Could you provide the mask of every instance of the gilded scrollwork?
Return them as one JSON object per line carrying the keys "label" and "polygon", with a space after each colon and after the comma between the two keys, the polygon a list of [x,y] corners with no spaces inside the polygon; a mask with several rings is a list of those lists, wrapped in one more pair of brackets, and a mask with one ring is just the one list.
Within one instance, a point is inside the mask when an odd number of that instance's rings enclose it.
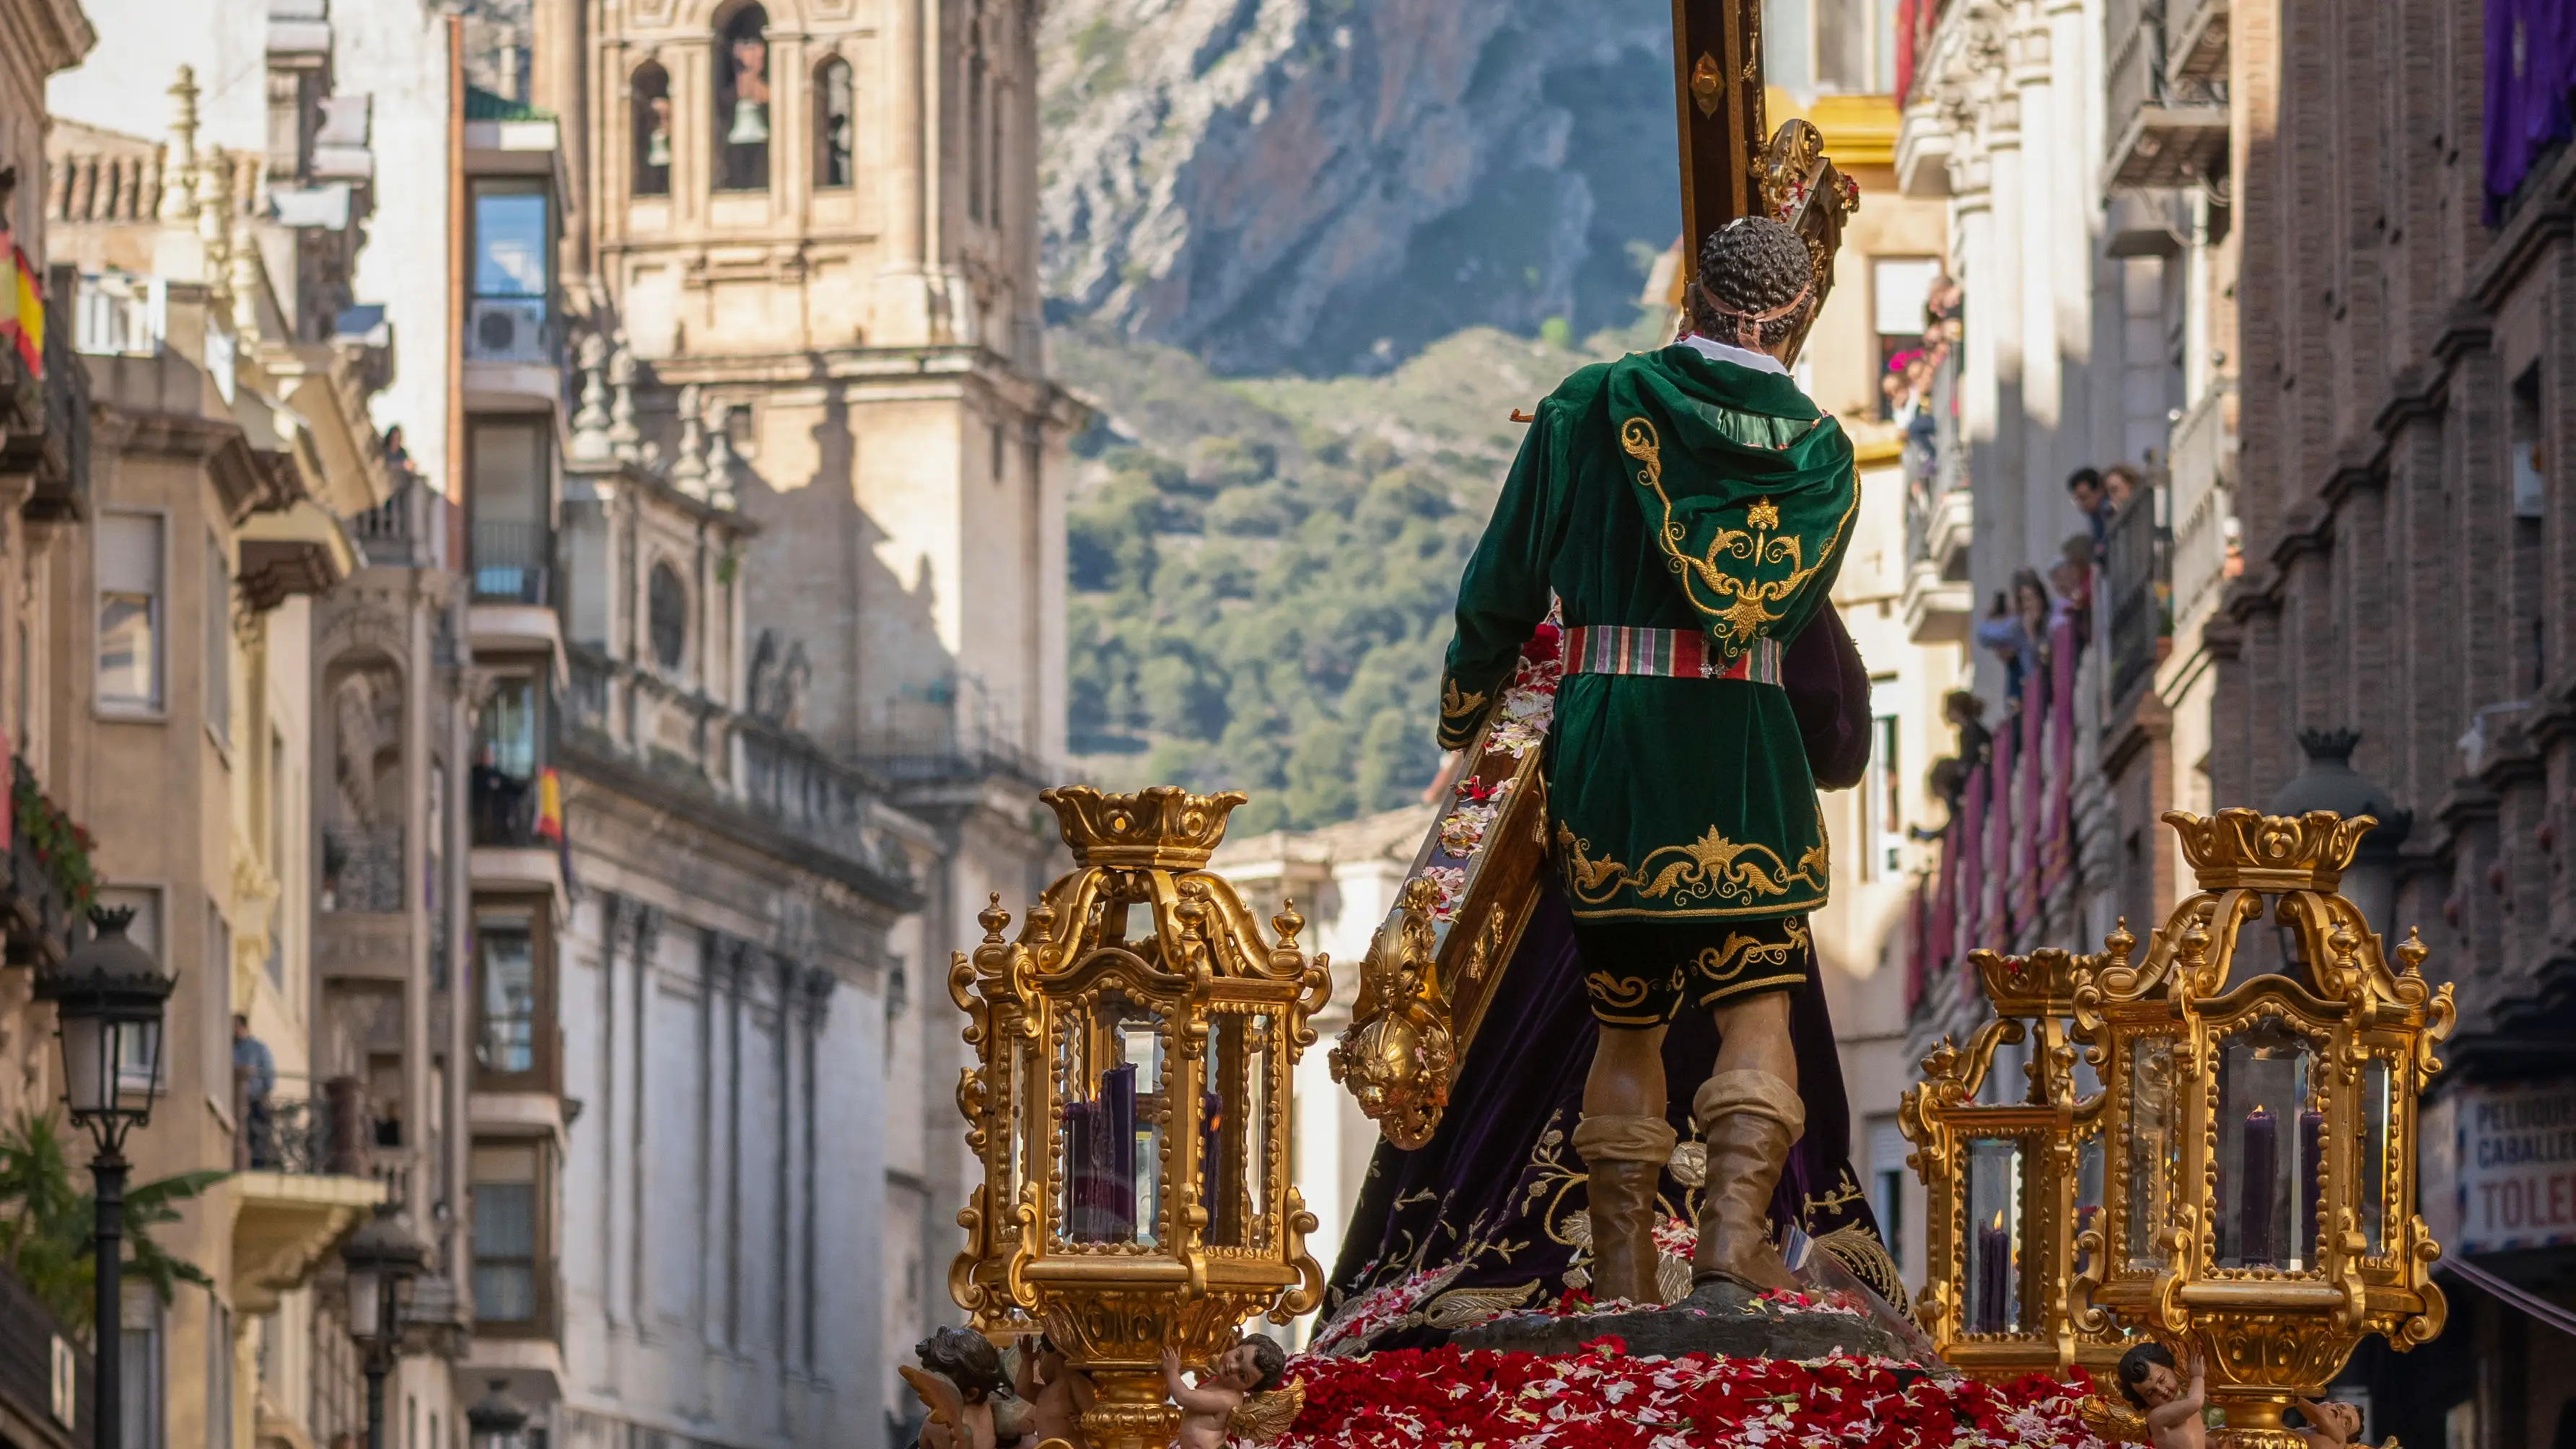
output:
{"label": "gilded scrollwork", "polygon": [[1419,877],[1408,882],[1396,906],[1375,936],[1361,966],[1361,984],[1351,1021],[1328,1056],[1332,1077],[1353,1093],[1365,1115],[1378,1123],[1390,1142],[1409,1150],[1428,1143],[1447,1101],[1454,1058],[1449,1003],[1439,975],[1437,932],[1430,916],[1434,893],[1431,881]]}
{"label": "gilded scrollwork", "polygon": [[[2078,1241],[2084,1265],[2074,1281],[2079,1330],[2118,1322],[2200,1342],[2209,1359],[2212,1396],[2250,1443],[2267,1443],[2289,1398],[2321,1389],[2367,1332],[2409,1349],[2435,1334],[2447,1308],[2428,1273],[2439,1252],[2414,1212],[2415,1097],[2441,1064],[2433,1052],[2455,1019],[2450,988],[2423,979],[2424,945],[2412,935],[2391,953],[2339,883],[2371,821],[2319,812],[2291,819],[2234,809],[2209,817],[2168,815],[2200,889],[2179,904],[2133,964],[2124,938],[2077,972],[2071,1001],[2074,1035],[2105,1085],[2105,1128],[2131,1149],[2107,1154],[2102,1212]],[[2315,1125],[2314,1237],[2291,1235],[2288,1248],[2246,1255],[2230,1155],[2244,1150],[2222,1131],[2223,1116],[2246,1108],[2222,1089],[2224,1075],[2257,1053],[2286,1054],[2307,1064],[2293,1109]],[[2267,919],[2283,938],[2280,967],[2249,973],[2242,949]]]}
{"label": "gilded scrollwork", "polygon": [[[953,955],[948,983],[976,1062],[962,1072],[955,1096],[983,1176],[956,1217],[967,1242],[950,1269],[950,1291],[980,1331],[999,1334],[1044,1328],[1101,1390],[1086,1426],[1096,1444],[1168,1439],[1171,1411],[1162,1401],[1157,1360],[1166,1345],[1195,1360],[1222,1348],[1246,1318],[1264,1313],[1283,1323],[1317,1305],[1325,1282],[1305,1243],[1318,1224],[1289,1179],[1295,1059],[1316,1038],[1308,1020],[1330,997],[1330,962],[1299,949],[1303,919],[1285,906],[1264,930],[1229,882],[1205,868],[1241,795],[1202,796],[1167,787],[1117,797],[1080,787],[1046,792],[1078,868],[1050,885],[1012,940],[998,895],[979,916],[985,936],[973,952]],[[1076,1192],[1075,1122],[1130,1121],[1152,1158],[1132,1168],[1122,1207],[1101,1207],[1098,1157],[1083,1159],[1089,1188]],[[1131,908],[1150,918],[1150,928],[1129,939]]]}

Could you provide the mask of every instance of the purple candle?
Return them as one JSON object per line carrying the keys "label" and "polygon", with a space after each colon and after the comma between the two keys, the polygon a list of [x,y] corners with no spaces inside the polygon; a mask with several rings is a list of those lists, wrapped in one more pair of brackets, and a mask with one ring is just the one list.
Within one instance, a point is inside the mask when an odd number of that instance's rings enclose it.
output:
{"label": "purple candle", "polygon": [[2010,1236],[2003,1224],[2003,1214],[1998,1210],[1991,1223],[1979,1226],[1976,1231],[1978,1303],[1973,1331],[1985,1333],[2003,1333],[2008,1327],[2008,1305],[2011,1295],[2011,1259]]}
{"label": "purple candle", "polygon": [[[1136,1067],[1131,1064],[1108,1068],[1100,1075],[1097,1130],[1104,1139],[1102,1235],[1106,1241],[1133,1241],[1139,1225],[1137,1142]],[[1149,1218],[1153,1208],[1149,1203],[1144,1209]]]}
{"label": "purple candle", "polygon": [[2298,1225],[2297,1253],[2313,1267],[2316,1261],[2323,1168],[2321,1157],[2323,1113],[2312,1108],[2301,1111],[2299,1118],[2300,1210]]}
{"label": "purple candle", "polygon": [[2239,1212],[2239,1258],[2247,1265],[2267,1265],[2276,1261],[2272,1212],[2277,1163],[2277,1118],[2259,1104],[2244,1120],[2241,1141],[2242,1184]]}

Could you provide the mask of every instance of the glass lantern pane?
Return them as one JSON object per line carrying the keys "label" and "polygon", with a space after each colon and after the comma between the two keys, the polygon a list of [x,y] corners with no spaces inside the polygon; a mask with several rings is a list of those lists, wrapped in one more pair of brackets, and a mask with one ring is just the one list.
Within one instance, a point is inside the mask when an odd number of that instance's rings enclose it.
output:
{"label": "glass lantern pane", "polygon": [[1969,1228],[1964,1304],[1966,1326],[1970,1332],[1991,1334],[2018,1332],[2023,1328],[2019,1281],[2022,1227],[2021,1200],[2022,1175],[2021,1144],[2017,1139],[1983,1139],[1969,1141],[1967,1209]]}
{"label": "glass lantern pane", "polygon": [[1152,1248],[1163,1240],[1159,1186],[1164,1125],[1168,1118],[1164,1087],[1163,1018],[1149,1006],[1112,989],[1060,1020],[1055,1041],[1057,1088],[1063,1105],[1056,1209],[1057,1237],[1075,1244],[1132,1244]]}
{"label": "glass lantern pane", "polygon": [[102,1038],[107,1034],[104,1024],[96,1018],[63,1017],[59,1028],[65,1073],[65,1091],[69,1107],[76,1114],[96,1113],[109,1105],[108,1071]]}
{"label": "glass lantern pane", "polygon": [[[2077,1178],[2075,1194],[2075,1234],[2079,1238],[2084,1231],[2100,1227],[2104,1188],[2105,1160],[2104,1144],[2100,1132],[2096,1130],[2082,1135],[2077,1148]],[[2077,1267],[2085,1266],[2079,1254]]]}
{"label": "glass lantern pane", "polygon": [[2227,1268],[2269,1267],[2302,1270],[2313,1264],[2316,1222],[2314,1163],[2322,1120],[2310,1088],[2308,1043],[2274,1023],[2263,1023],[2229,1037],[2221,1046],[2219,1064],[2217,1211],[2217,1262]]}
{"label": "glass lantern pane", "polygon": [[1203,1193],[1210,1220],[1208,1240],[1212,1245],[1250,1249],[1266,1244],[1266,1224],[1272,1034],[1269,1016],[1222,1015],[1214,1020],[1203,1082]]}
{"label": "glass lantern pane", "polygon": [[111,1027],[116,1043],[116,1085],[121,1105],[131,1109],[148,1108],[150,1097],[157,1091],[160,1048],[160,1023],[155,1020],[115,1022]]}
{"label": "glass lantern pane", "polygon": [[2125,1143],[2125,1241],[2122,1247],[2127,1272],[2155,1271],[2161,1263],[2157,1234],[2170,1221],[2172,1186],[2179,1177],[2180,1143],[2174,1088],[2173,1042],[2164,1037],[2137,1040],[2129,1057],[2129,1089],[2132,1130]]}
{"label": "glass lantern pane", "polygon": [[2386,1173],[2392,1099],[2390,1062],[2383,1058],[2372,1058],[2365,1067],[2361,1079],[2359,1162],[2356,1176],[2355,1211],[2365,1237],[2365,1254],[2376,1257],[2385,1251],[2390,1196]]}

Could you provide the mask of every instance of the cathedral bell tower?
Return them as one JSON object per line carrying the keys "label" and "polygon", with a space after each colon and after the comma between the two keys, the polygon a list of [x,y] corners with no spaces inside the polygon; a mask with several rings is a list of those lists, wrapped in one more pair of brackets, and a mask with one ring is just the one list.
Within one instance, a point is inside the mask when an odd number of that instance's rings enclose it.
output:
{"label": "cathedral bell tower", "polygon": [[830,749],[907,779],[1045,775],[1063,755],[1064,448],[1082,410],[1046,377],[1037,272],[1035,0],[538,0],[536,102],[564,118],[576,222],[566,229],[566,276],[640,363],[638,424],[683,486],[732,497],[763,526],[745,569],[750,634],[781,654],[798,647],[812,669],[799,726]]}

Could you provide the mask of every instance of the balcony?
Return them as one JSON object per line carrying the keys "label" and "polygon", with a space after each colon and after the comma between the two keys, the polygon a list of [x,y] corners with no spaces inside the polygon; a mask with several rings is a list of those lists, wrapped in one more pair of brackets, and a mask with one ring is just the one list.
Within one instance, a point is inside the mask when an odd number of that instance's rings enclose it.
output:
{"label": "balcony", "polygon": [[477,522],[472,527],[470,568],[474,602],[551,607],[551,575],[553,529],[541,523]]}
{"label": "balcony", "polygon": [[[622,786],[665,796],[676,809],[696,808],[710,826],[781,836],[836,857],[843,881],[898,906],[917,897],[909,859],[879,822],[876,809],[889,787],[879,775],[835,760],[807,738],[688,692],[648,671],[622,664],[602,653],[572,645],[568,652],[572,683],[564,715],[563,752],[569,769],[615,778]],[[960,755],[923,753],[916,764],[954,766]]]}
{"label": "balcony", "polygon": [[7,854],[0,862],[0,933],[5,933],[5,963],[46,972],[58,966],[71,949],[78,922],[76,900],[85,895],[91,875],[87,835],[46,796],[23,759],[10,757],[13,798]]}
{"label": "balcony", "polygon": [[2104,190],[2194,186],[2225,163],[2231,126],[2223,78],[2175,79],[2167,68],[2166,3],[2188,6],[2193,0],[2111,0],[2106,28],[2107,49],[2113,58],[2106,69],[2108,143],[2104,171]]}
{"label": "balcony", "polygon": [[2111,681],[2109,697],[2115,709],[2129,699],[2133,691],[2149,679],[2169,649],[2172,630],[2169,533],[2159,517],[2169,494],[2159,485],[2138,493],[2113,519],[2108,529],[2106,590],[2110,603],[2108,646]]}
{"label": "balcony", "polygon": [[397,914],[404,910],[403,829],[399,824],[367,826],[333,824],[322,827],[323,875],[318,905],[321,913],[358,915]]}
{"label": "balcony", "polygon": [[359,1084],[353,1079],[334,1079],[321,1099],[252,1098],[247,1068],[236,1068],[234,1109],[246,1129],[235,1137],[235,1171],[227,1180],[233,1200],[231,1297],[236,1310],[250,1315],[274,1311],[280,1296],[308,1284],[341,1240],[371,1207],[387,1199],[387,1187],[367,1173],[368,1128]]}
{"label": "balcony", "polygon": [[0,347],[0,491],[17,499],[26,518],[38,522],[68,522],[86,517],[89,511],[90,379],[67,328],[48,328],[43,356],[44,375],[31,374],[13,348]]}
{"label": "balcony", "polygon": [[2201,626],[2215,612],[2235,563],[2229,555],[2234,540],[2233,483],[2235,475],[2237,396],[2234,379],[2221,379],[2174,427],[2171,443],[2172,475],[2171,613],[2177,638],[2196,639]]}
{"label": "balcony", "polygon": [[416,477],[405,476],[385,502],[356,515],[349,523],[349,533],[363,551],[367,566],[390,568],[431,568],[443,563],[449,503]]}
{"label": "balcony", "polygon": [[519,776],[487,766],[475,766],[471,773],[469,808],[471,842],[476,848],[535,849],[549,845],[539,834],[539,784],[536,778]]}
{"label": "balcony", "polygon": [[2168,78],[2177,85],[2224,84],[2229,70],[2230,0],[2168,0],[2165,19],[2166,67]]}

